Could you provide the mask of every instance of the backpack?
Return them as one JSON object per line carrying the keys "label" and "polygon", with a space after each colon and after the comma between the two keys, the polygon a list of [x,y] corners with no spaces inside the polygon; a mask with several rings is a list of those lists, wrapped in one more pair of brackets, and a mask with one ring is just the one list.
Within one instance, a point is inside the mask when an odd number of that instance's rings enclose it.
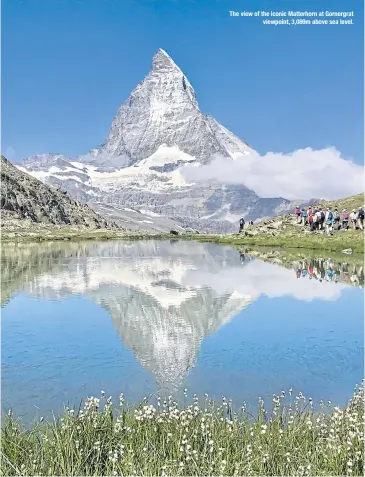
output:
{"label": "backpack", "polygon": [[328,221],[332,221],[333,217],[333,213],[330,211],[329,210],[328,217]]}
{"label": "backpack", "polygon": [[244,225],[244,220],[242,219],[240,219],[240,224],[241,226]]}
{"label": "backpack", "polygon": [[361,209],[358,211],[358,215],[359,219],[364,219],[364,211],[365,210]]}
{"label": "backpack", "polygon": [[324,220],[325,218],[325,214],[322,210],[321,215],[321,220]]}
{"label": "backpack", "polygon": [[305,211],[306,210],[302,211],[302,217],[306,217],[307,216],[307,212]]}
{"label": "backpack", "polygon": [[343,220],[348,220],[349,218],[349,213],[348,212],[344,212],[343,215]]}
{"label": "backpack", "polygon": [[333,216],[335,220],[339,218],[339,215],[337,211],[336,210],[333,214]]}
{"label": "backpack", "polygon": [[313,221],[313,217],[311,214],[309,217],[309,223],[312,223]]}

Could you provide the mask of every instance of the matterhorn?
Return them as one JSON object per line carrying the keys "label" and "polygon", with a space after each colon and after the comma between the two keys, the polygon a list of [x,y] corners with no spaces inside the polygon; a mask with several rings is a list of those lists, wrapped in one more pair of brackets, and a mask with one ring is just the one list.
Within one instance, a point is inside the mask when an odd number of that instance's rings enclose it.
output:
{"label": "matterhorn", "polygon": [[[100,213],[106,214],[123,225],[130,219],[141,229],[154,228],[154,224],[166,219],[186,227],[214,232],[228,232],[236,229],[237,220],[242,216],[253,220],[273,215],[285,209],[290,201],[282,198],[261,198],[253,191],[242,185],[222,185],[217,182],[198,184],[188,181],[182,171],[186,165],[199,167],[218,156],[242,161],[253,149],[210,116],[200,111],[194,89],[184,73],[164,50],[159,49],[152,59],[152,68],[143,81],[137,85],[126,101],[121,104],[113,120],[105,142],[82,156],[69,158],[61,154],[45,154],[33,155],[22,162],[19,168],[47,183],[57,185],[66,190],[73,198],[86,202]],[[131,218],[131,213],[139,216]]]}

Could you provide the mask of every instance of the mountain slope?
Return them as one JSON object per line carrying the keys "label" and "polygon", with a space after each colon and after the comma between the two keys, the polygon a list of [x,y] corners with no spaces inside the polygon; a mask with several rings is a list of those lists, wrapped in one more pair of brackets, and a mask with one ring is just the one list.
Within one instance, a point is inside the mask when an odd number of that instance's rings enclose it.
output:
{"label": "mountain slope", "polygon": [[177,221],[183,225],[214,232],[234,231],[241,216],[249,220],[275,215],[279,211],[285,211],[290,202],[282,198],[261,198],[253,191],[243,185],[225,186],[216,183],[202,184],[189,183],[180,170],[188,164],[199,167],[218,155],[235,160],[242,160],[253,151],[251,147],[211,117],[202,113],[199,109],[194,89],[183,72],[166,52],[160,48],[153,59],[152,69],[119,108],[111,126],[105,142],[85,155],[72,159],[56,154],[32,156],[24,161],[20,168],[47,183],[59,185],[67,190],[71,196],[89,204],[104,203],[109,207],[138,209],[142,208]]}
{"label": "mountain slope", "polygon": [[66,193],[46,185],[40,181],[21,171],[15,167],[3,156],[1,156],[1,201],[2,221],[3,225],[7,218],[26,219],[35,223],[47,223],[57,225],[65,225],[95,228],[106,228],[110,224],[86,205],[77,202],[69,197]]}

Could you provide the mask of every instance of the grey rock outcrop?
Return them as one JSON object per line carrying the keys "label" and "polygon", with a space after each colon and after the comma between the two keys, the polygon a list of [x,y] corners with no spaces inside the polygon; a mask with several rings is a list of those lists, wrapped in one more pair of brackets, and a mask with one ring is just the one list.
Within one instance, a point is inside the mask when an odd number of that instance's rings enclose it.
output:
{"label": "grey rock outcrop", "polygon": [[86,205],[77,202],[68,196],[67,192],[63,191],[58,188],[47,186],[40,181],[21,171],[15,167],[3,156],[1,156],[1,206],[2,224],[4,227],[7,218],[13,218],[26,219],[31,222],[85,227],[96,228],[115,227],[115,224],[109,223]]}

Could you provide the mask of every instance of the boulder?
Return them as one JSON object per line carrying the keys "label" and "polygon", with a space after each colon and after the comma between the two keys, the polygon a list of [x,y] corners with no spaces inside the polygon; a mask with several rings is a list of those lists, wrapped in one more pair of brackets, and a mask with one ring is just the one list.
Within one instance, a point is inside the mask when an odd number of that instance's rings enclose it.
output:
{"label": "boulder", "polygon": [[342,253],[347,254],[352,254],[353,252],[354,251],[350,248],[342,250]]}

